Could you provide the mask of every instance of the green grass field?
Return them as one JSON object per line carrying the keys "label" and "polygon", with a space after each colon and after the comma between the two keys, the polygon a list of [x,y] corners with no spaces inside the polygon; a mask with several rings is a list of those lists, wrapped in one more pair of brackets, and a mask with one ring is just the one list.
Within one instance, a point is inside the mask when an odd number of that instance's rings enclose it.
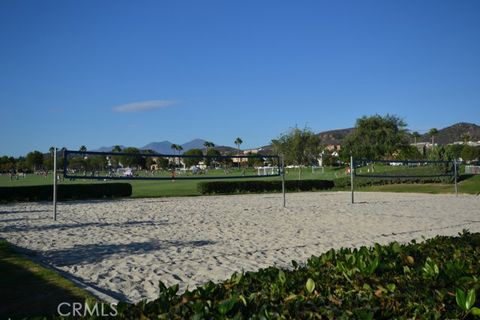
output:
{"label": "green grass field", "polygon": [[[174,181],[170,180],[126,180],[132,185],[133,191],[133,197],[141,198],[142,197],[160,197],[183,196],[193,196],[200,195],[197,189],[197,184],[202,181],[213,181],[211,180],[177,180]],[[299,169],[286,169],[286,179],[290,180],[294,180],[299,178],[304,179],[324,179],[331,180],[337,177],[346,176],[345,169],[338,169],[326,168],[324,172],[318,169],[313,172],[311,168],[304,168],[299,176]],[[38,185],[53,184],[53,175],[47,177],[30,174],[25,178],[21,178],[11,181],[8,175],[0,176],[0,186],[17,186]],[[84,183],[105,182],[102,180],[78,179],[71,181],[66,180],[58,182],[61,184],[78,183]],[[261,178],[261,179],[274,180],[280,180],[280,177]],[[239,170],[231,172],[232,175],[241,174]],[[115,182],[119,182],[117,179]]]}
{"label": "green grass field", "polygon": [[[211,180],[155,180],[151,181],[145,180],[126,180],[133,186],[133,197],[140,198],[147,197],[195,196],[200,195],[197,189],[197,184],[202,181],[213,181]],[[402,184],[398,185],[390,185],[376,186],[360,188],[359,191],[411,192],[434,193],[453,193],[453,185],[447,184]],[[337,178],[348,176],[344,168],[325,168],[324,172],[319,169],[313,170],[309,168],[303,168],[300,176],[299,169],[293,168],[291,169],[286,169],[286,180],[307,179],[320,179],[333,180]],[[52,184],[52,175],[46,177],[30,174],[25,178],[21,178],[11,181],[7,175],[0,176],[0,186],[20,186],[33,185]],[[480,192],[480,176],[473,176],[459,183],[459,192],[463,193],[476,194]],[[60,181],[61,184],[78,183],[91,183],[98,180],[78,179],[73,181]],[[280,177],[272,177],[268,178],[260,178],[271,180],[276,179],[280,180]],[[398,171],[399,169],[395,167],[390,167],[392,171]],[[232,175],[236,174],[240,175],[240,171],[236,172],[233,170]],[[381,169],[377,168],[377,172]],[[101,180],[97,182],[105,182]],[[386,169],[382,168],[383,172]]]}
{"label": "green grass field", "polygon": [[52,270],[47,269],[25,258],[14,251],[10,244],[3,240],[0,241],[0,319],[18,319],[26,317],[39,316],[56,315],[57,305],[62,302],[82,302],[88,299],[95,299],[90,294],[77,287],[71,282]]}

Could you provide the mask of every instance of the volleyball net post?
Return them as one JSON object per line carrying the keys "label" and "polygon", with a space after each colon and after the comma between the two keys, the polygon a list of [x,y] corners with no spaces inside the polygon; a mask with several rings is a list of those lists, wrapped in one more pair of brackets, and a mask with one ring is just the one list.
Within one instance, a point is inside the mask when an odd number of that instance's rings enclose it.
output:
{"label": "volleyball net post", "polygon": [[281,155],[281,168],[282,186],[283,202],[283,206],[285,209],[286,205],[286,201],[285,188],[285,172],[284,157],[285,156]]}
{"label": "volleyball net post", "polygon": [[58,148],[54,147],[53,152],[53,220],[56,221],[57,219],[57,149]]}
{"label": "volleyball net post", "polygon": [[351,191],[351,203],[354,204],[354,182],[355,170],[354,159],[352,155],[350,158],[350,173]]}

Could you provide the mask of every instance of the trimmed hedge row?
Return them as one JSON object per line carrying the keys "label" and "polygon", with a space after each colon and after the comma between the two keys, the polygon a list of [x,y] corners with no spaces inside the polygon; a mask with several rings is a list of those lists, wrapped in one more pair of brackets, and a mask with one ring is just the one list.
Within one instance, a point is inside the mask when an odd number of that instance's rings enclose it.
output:
{"label": "trimmed hedge row", "polygon": [[[246,193],[277,192],[283,191],[281,181],[276,181],[256,180],[254,181],[214,181],[198,183],[198,191],[202,194],[223,194]],[[285,181],[285,191],[303,191],[324,190],[334,188],[334,183],[330,180],[289,180]]]}
{"label": "trimmed hedge row", "polygon": [[[57,198],[59,201],[66,200],[75,200],[98,199],[106,198],[127,197],[131,196],[132,192],[132,186],[127,183],[103,183],[101,184],[62,184],[58,185],[57,194]],[[34,201],[47,201],[53,199],[52,185],[39,185],[35,186],[0,187],[0,202],[6,202],[25,201],[29,202]]]}
{"label": "trimmed hedge row", "polygon": [[[387,179],[375,178],[368,178],[362,177],[360,178],[355,178],[354,183],[355,187],[363,187],[377,185],[402,184],[415,184],[438,183],[452,183],[454,178],[448,177],[439,177],[417,178],[391,178]],[[343,178],[338,178],[333,181],[336,189],[341,189],[345,188],[350,187],[350,177],[341,177]]]}

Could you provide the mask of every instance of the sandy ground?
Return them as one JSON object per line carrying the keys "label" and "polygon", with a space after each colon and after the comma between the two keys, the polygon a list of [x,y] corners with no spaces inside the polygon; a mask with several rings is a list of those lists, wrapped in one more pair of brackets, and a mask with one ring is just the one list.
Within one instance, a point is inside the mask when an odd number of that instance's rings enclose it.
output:
{"label": "sandy ground", "polygon": [[304,261],[312,255],[317,255],[331,248],[348,247],[395,241],[407,242],[437,235],[456,235],[464,229],[480,233],[480,196],[468,196],[385,193],[356,193],[357,204],[350,204],[350,194],[345,192],[331,193],[287,193],[287,208],[282,208],[281,194],[274,194],[104,201],[70,202],[58,204],[58,221],[51,220],[51,203],[24,203],[12,205],[0,205],[0,237],[6,239],[37,259],[66,272],[74,277],[119,299],[127,301],[157,298],[159,279],[169,285],[179,283],[181,290],[210,281],[221,281],[236,271],[248,271],[274,265],[289,268],[291,260]]}

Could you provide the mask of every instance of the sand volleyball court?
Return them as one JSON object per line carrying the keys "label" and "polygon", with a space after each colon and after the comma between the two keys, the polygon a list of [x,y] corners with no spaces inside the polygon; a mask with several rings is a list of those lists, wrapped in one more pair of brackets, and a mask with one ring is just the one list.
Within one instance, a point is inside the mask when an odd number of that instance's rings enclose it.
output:
{"label": "sand volleyball court", "polygon": [[141,299],[153,299],[157,296],[159,279],[169,285],[179,283],[181,290],[210,281],[221,281],[236,271],[254,270],[272,265],[290,267],[291,260],[304,261],[312,255],[317,255],[331,248],[348,247],[417,239],[439,235],[455,235],[465,229],[475,232],[480,232],[480,197],[469,195],[441,195],[382,193],[356,193],[357,204],[350,204],[350,192],[321,192],[287,194],[287,208],[282,208],[281,194],[272,194],[102,201],[68,202],[58,204],[58,222],[51,219],[51,203],[23,203],[11,205],[0,205],[0,236],[22,249],[27,254],[117,298],[127,301],[137,301]]}

